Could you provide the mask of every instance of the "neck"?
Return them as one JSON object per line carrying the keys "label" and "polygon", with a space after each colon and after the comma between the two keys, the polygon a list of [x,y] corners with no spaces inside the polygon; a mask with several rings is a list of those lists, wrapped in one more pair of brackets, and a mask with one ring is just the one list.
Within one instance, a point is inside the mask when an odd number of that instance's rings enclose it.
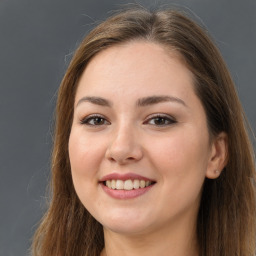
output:
{"label": "neck", "polygon": [[172,229],[169,227],[165,227],[153,232],[146,232],[138,234],[122,234],[113,232],[107,229],[104,229],[105,247],[100,256],[115,256],[119,255],[126,256],[149,256],[153,255],[170,256],[188,256],[186,255],[195,256],[199,256],[196,232],[196,228],[194,224],[186,223],[189,224],[186,228],[180,228],[180,225],[173,225]]}

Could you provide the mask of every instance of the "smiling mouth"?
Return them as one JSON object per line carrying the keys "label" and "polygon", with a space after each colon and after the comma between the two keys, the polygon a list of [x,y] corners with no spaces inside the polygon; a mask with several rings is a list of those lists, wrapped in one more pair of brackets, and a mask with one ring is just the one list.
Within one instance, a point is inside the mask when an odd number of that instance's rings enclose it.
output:
{"label": "smiling mouth", "polygon": [[147,180],[148,181],[142,180],[137,180],[139,179],[131,180],[132,179],[124,180],[117,180],[111,179],[113,180],[107,180],[103,182],[103,185],[111,189],[118,190],[127,190],[127,191],[131,190],[135,190],[145,188],[155,184],[155,182]]}

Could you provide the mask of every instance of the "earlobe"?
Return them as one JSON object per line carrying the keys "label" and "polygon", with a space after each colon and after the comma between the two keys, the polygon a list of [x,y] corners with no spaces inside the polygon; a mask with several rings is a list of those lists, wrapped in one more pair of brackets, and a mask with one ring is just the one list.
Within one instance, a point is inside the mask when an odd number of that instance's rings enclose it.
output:
{"label": "earlobe", "polygon": [[226,133],[225,132],[221,132],[220,134],[215,137],[212,143],[211,154],[208,164],[207,170],[206,173],[206,177],[210,179],[214,179],[218,178],[221,174],[222,171],[225,167],[227,163],[228,159],[228,137]]}

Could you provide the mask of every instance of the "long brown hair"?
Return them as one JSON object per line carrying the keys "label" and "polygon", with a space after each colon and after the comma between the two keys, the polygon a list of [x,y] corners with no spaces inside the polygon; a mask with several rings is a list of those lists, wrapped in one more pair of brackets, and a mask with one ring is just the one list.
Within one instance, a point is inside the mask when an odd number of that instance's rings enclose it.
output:
{"label": "long brown hair", "polygon": [[97,53],[112,46],[134,40],[142,40],[159,44],[170,49],[174,49],[181,55],[187,66],[193,72],[195,90],[203,105],[207,116],[209,134],[213,137],[223,131],[228,134],[228,162],[220,177],[214,180],[206,179],[204,184],[200,208],[198,215],[197,227],[200,256],[253,256],[256,250],[255,237],[256,232],[255,181],[255,168],[253,148],[248,137],[245,117],[232,80],[220,53],[204,30],[190,19],[180,12],[172,10],[161,10],[152,12],[139,8],[120,12],[98,26],[87,35],[74,55],[60,87],[57,104],[55,137],[52,161],[52,177],[50,205],[35,235],[32,250],[33,256],[68,256],[73,255],[98,256],[104,246],[103,226],[93,218],[81,203],[76,194],[72,181],[68,150],[68,144],[73,116],[74,100],[78,81],[87,64]]}

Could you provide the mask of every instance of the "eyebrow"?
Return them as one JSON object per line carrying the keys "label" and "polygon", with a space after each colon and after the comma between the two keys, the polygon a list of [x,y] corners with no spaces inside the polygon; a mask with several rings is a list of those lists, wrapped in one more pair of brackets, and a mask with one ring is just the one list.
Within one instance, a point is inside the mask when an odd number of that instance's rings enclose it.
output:
{"label": "eyebrow", "polygon": [[[173,96],[165,96],[159,95],[161,96],[152,96],[141,98],[136,101],[136,106],[141,107],[152,105],[159,103],[168,102],[172,102],[181,104],[186,107],[187,107],[186,103],[181,99]],[[110,107],[114,104],[113,103],[106,99],[99,97],[92,96],[88,96],[80,99],[76,105],[76,107],[82,103],[83,102],[89,102],[93,104],[102,106],[106,107]]]}
{"label": "eyebrow", "polygon": [[186,107],[187,107],[186,103],[181,99],[173,96],[149,96],[151,97],[147,97],[139,99],[138,100],[136,104],[138,106],[142,107],[151,105],[159,103],[168,102],[172,102],[181,104]]}
{"label": "eyebrow", "polygon": [[89,96],[91,97],[84,97],[80,99],[76,105],[76,107],[82,103],[85,102],[89,102],[93,104],[107,107],[111,107],[112,105],[112,103],[109,103],[111,102],[103,98],[99,97]]}

